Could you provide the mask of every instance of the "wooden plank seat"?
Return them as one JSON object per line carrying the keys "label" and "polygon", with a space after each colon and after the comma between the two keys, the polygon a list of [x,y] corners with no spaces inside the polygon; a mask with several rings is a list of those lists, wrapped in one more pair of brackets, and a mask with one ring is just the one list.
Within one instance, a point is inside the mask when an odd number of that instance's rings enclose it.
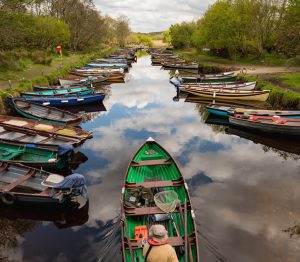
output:
{"label": "wooden plank seat", "polygon": [[12,183],[7,185],[1,189],[4,192],[10,191],[24,182],[36,174],[35,170],[31,169],[27,174],[21,177]]}
{"label": "wooden plank seat", "polygon": [[140,161],[136,162],[138,161],[133,161],[131,162],[131,166],[135,167],[144,166],[161,165],[168,165],[172,163],[173,162],[169,160],[171,159],[159,159],[155,160],[148,160]]}
{"label": "wooden plank seat", "polygon": [[[165,212],[161,210],[161,209],[156,206],[152,207],[144,207],[140,208],[126,207],[124,209],[126,215],[129,216],[141,216],[145,215],[160,214],[165,214]],[[188,202],[187,209],[187,210],[191,210],[191,207],[189,203]],[[179,212],[179,210],[178,205],[174,211],[175,212]]]}
{"label": "wooden plank seat", "polygon": [[[179,246],[183,246],[184,244],[184,238],[180,236],[181,237],[169,237],[168,240],[167,240],[170,245],[174,247]],[[133,249],[137,249],[142,248],[142,239],[131,239],[131,245]],[[189,238],[188,240],[191,245],[195,244],[196,242],[195,236],[189,236]],[[125,248],[129,250],[128,241],[125,237]]]}
{"label": "wooden plank seat", "polygon": [[126,182],[125,184],[125,188],[133,188],[137,187],[142,186],[145,188],[155,188],[168,187],[172,187],[179,186],[183,185],[183,178],[181,178],[176,180],[158,181],[150,181],[146,182],[134,183]]}

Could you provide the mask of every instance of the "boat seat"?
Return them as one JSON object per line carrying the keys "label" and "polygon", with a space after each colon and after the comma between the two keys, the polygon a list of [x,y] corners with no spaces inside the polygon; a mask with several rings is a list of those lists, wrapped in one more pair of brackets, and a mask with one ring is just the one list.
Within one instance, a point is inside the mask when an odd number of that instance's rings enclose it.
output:
{"label": "boat seat", "polygon": [[168,159],[158,159],[154,160],[150,160],[138,161],[133,161],[131,162],[131,166],[135,167],[144,166],[161,165],[168,165],[172,163],[173,162]]}
{"label": "boat seat", "polygon": [[135,183],[126,182],[125,185],[126,188],[133,188],[137,187],[142,186],[145,188],[153,188],[168,187],[172,187],[179,186],[183,185],[183,178],[181,178],[177,180],[159,181],[149,181],[145,182]]}
{"label": "boat seat", "polygon": [[[183,246],[184,244],[184,238],[180,236],[178,237],[169,237],[168,240],[167,240],[170,245],[174,247],[179,246]],[[137,249],[142,248],[142,239],[131,239],[131,246],[133,249]],[[189,236],[189,240],[188,241],[191,245],[195,245],[196,241],[195,236]],[[125,237],[125,248],[129,250],[128,241]]]}
{"label": "boat seat", "polygon": [[2,191],[5,192],[10,191],[16,187],[23,183],[27,180],[33,176],[34,176],[35,172],[35,170],[34,169],[30,169],[28,173],[27,174],[23,176],[11,183],[2,188]]}
{"label": "boat seat", "polygon": [[[128,207],[124,207],[124,209],[126,216],[139,216],[155,214],[165,214],[165,212],[161,210],[161,209],[156,206],[152,207],[146,207],[138,208]],[[187,209],[190,210],[191,210],[191,207],[189,203],[188,202]],[[179,212],[179,210],[178,205],[174,211],[175,212]]]}

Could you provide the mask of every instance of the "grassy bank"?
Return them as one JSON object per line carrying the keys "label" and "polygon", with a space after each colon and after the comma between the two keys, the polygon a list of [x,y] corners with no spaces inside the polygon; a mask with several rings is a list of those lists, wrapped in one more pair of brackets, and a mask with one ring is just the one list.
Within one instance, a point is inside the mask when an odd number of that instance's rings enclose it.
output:
{"label": "grassy bank", "polygon": [[[70,57],[70,59],[65,59],[57,61],[53,60],[52,65],[47,66],[43,65],[37,65],[36,67],[29,69],[28,77],[24,80],[18,81],[19,77],[22,72],[16,71],[11,71],[0,74],[0,77],[6,75],[6,80],[11,79],[14,83],[13,87],[0,90],[0,111],[5,112],[5,102],[8,95],[18,96],[20,92],[25,91],[31,91],[33,85],[50,85],[56,83],[58,80],[58,78],[68,75],[70,70],[76,67],[80,67],[84,65],[93,59],[107,56],[115,51],[115,49],[104,49],[102,51],[90,54],[76,54]],[[41,68],[43,69],[41,74]],[[11,77],[14,76],[14,78]]]}
{"label": "grassy bank", "polygon": [[256,81],[257,83],[257,87],[262,90],[271,90],[270,95],[268,99],[268,101],[272,106],[273,107],[279,109],[300,109],[300,93],[288,90],[270,83],[264,80],[258,76],[248,76],[246,75],[242,77],[248,81]]}

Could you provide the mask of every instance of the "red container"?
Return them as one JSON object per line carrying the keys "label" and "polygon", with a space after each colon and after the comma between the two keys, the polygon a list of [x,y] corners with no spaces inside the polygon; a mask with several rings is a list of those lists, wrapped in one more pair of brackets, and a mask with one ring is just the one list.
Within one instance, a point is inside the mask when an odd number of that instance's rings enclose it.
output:
{"label": "red container", "polygon": [[134,229],[134,239],[138,239],[142,238],[143,239],[148,239],[148,231],[147,226],[136,226]]}

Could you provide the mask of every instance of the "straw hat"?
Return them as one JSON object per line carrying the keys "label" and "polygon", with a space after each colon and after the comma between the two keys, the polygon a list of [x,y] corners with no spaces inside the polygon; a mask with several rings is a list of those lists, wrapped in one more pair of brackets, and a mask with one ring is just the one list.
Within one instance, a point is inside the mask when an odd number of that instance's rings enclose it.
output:
{"label": "straw hat", "polygon": [[154,241],[159,242],[165,242],[168,238],[168,233],[164,226],[159,224],[157,225],[152,225],[149,231],[149,235]]}

